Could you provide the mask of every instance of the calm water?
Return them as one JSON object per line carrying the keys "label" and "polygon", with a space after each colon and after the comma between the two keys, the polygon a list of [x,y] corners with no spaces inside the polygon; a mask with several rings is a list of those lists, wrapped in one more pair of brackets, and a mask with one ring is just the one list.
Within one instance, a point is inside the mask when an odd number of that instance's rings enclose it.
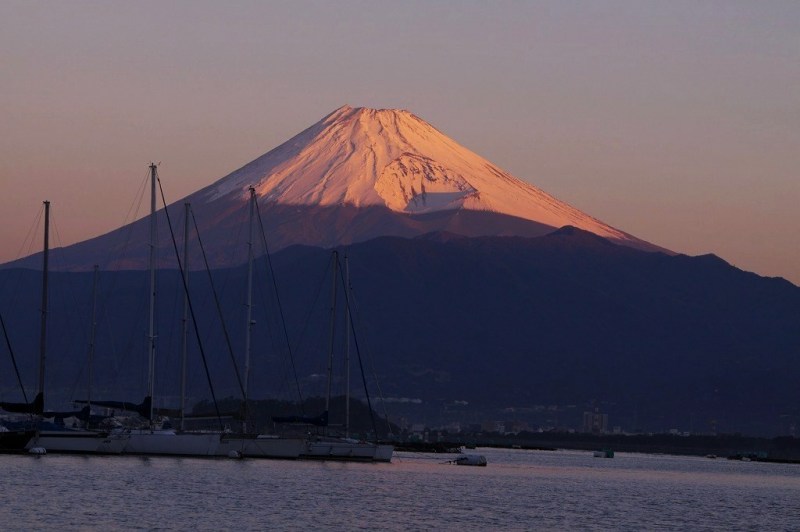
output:
{"label": "calm water", "polygon": [[56,456],[0,456],[0,530],[59,529],[229,529],[396,530],[570,530],[574,529],[800,530],[800,466],[696,458],[617,453],[614,459],[593,458],[590,452],[477,450],[489,459],[488,467],[460,467],[440,463],[448,457],[397,453],[392,464],[357,464],[250,460]]}

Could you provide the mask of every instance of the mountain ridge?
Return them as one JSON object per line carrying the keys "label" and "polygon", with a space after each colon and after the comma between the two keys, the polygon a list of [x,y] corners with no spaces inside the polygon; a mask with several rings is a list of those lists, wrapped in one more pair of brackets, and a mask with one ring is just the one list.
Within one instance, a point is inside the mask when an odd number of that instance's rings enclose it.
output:
{"label": "mountain ridge", "polygon": [[[385,236],[347,246],[356,312],[354,319],[361,348],[369,347],[381,387],[388,398],[417,398],[420,402],[392,403],[391,415],[436,422],[520,418],[544,426],[579,427],[582,410],[598,408],[610,415],[610,424],[633,430],[785,434],[789,423],[800,423],[796,379],[800,366],[797,348],[800,343],[800,289],[785,280],[748,273],[712,256],[693,257],[646,252],[600,241],[595,235],[573,228],[538,237],[464,237],[433,233],[415,238]],[[293,244],[271,256],[296,366],[304,394],[318,384],[328,350],[330,250]],[[108,345],[124,347],[143,337],[147,271],[101,272],[100,294],[108,302],[110,286],[117,290],[98,331],[95,382],[117,387],[126,399],[139,400],[145,349],[136,341],[132,353],[114,352]],[[75,319],[88,314],[91,273],[57,273],[52,276],[51,343],[58,346],[48,358],[48,377],[69,394],[86,359],[85,341],[75,342]],[[263,257],[256,263],[253,352],[254,394],[271,397],[288,388],[282,381],[287,363],[277,348],[284,340],[275,305],[266,300],[270,286]],[[179,362],[176,320],[182,307],[178,271],[160,272],[158,313],[160,396],[175,397]],[[2,270],[0,284],[31,295],[24,300],[4,298],[0,304],[18,353],[36,353],[40,275],[28,270]],[[212,271],[217,287],[228,287],[220,299],[238,361],[241,354],[246,266]],[[220,394],[235,394],[228,356],[212,304],[196,306],[212,373]],[[206,272],[195,272],[189,284],[196,301],[209,301]],[[207,394],[194,352],[193,394]],[[35,355],[24,360],[23,379],[34,382]],[[343,353],[342,338],[337,334],[337,353]]]}

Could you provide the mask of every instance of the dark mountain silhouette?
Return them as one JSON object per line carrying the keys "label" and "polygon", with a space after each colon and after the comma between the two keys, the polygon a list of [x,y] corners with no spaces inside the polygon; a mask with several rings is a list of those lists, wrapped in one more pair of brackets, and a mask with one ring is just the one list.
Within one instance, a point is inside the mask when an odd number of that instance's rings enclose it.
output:
{"label": "dark mountain silhouette", "polygon": [[[466,237],[440,231],[415,238],[382,237],[347,247],[355,302],[359,346],[367,370],[374,365],[390,414],[422,422],[509,420],[577,428],[583,411],[597,408],[623,429],[738,432],[760,435],[785,434],[799,421],[800,387],[800,289],[783,279],[763,277],[736,269],[714,255],[696,257],[639,251],[570,226],[541,237]],[[253,383],[257,398],[291,398],[295,393],[294,372],[305,396],[320,395],[327,354],[330,287],[330,250],[294,245],[271,256],[295,364],[293,370],[264,258],[257,264]],[[146,364],[144,347],[146,272],[102,272],[103,318],[99,321],[95,378],[101,391],[139,400],[144,394]],[[53,289],[48,376],[54,402],[85,395],[85,367],[91,273],[56,273],[52,280]],[[0,271],[1,309],[10,330],[26,383],[35,383],[39,272],[14,269]],[[159,340],[157,388],[163,404],[176,400],[181,296],[175,271],[159,273]],[[233,373],[204,272],[194,272],[190,283],[204,346],[219,394],[236,396]],[[241,360],[245,269],[214,270],[214,282],[224,295],[221,302],[236,356]],[[191,392],[195,399],[208,397],[197,347],[192,345]],[[5,356],[0,363],[4,401],[16,399],[10,365]],[[342,334],[336,334],[336,371],[341,367]]]}

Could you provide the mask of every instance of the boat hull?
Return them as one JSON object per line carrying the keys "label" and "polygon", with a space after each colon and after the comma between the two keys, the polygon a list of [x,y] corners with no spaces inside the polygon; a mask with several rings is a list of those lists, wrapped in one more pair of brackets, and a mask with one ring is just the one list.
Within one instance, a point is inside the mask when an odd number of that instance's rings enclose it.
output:
{"label": "boat hull", "polygon": [[28,443],[36,434],[36,430],[9,430],[0,432],[0,453],[21,453],[26,452]]}
{"label": "boat hull", "polygon": [[457,465],[464,466],[479,466],[483,467],[487,466],[487,461],[484,455],[465,455],[457,458],[451,462]]}
{"label": "boat hull", "polygon": [[109,454],[120,454],[127,445],[127,435],[101,432],[63,430],[65,431],[39,431],[26,445],[27,450],[34,448],[43,448],[49,453]]}
{"label": "boat hull", "polygon": [[377,444],[375,451],[374,461],[379,462],[391,462],[392,456],[393,456],[394,446],[385,444]]}
{"label": "boat hull", "polygon": [[217,456],[232,456],[234,452],[238,457],[257,458],[297,459],[305,449],[305,440],[298,438],[276,438],[251,435],[232,435],[222,435],[217,452]]}
{"label": "boat hull", "polygon": [[134,430],[129,433],[128,441],[122,454],[147,455],[182,456],[216,456],[220,441],[220,433],[179,433],[169,430]]}
{"label": "boat hull", "polygon": [[324,438],[326,439],[309,440],[300,458],[309,459],[355,461],[372,461],[387,462],[391,461],[394,447],[390,445],[378,445],[373,443],[348,440],[344,439]]}

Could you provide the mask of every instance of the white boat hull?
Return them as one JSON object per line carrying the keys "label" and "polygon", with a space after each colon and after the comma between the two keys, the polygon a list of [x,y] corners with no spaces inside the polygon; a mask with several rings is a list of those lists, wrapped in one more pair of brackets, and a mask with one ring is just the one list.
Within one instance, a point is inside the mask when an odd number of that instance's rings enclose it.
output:
{"label": "white boat hull", "polygon": [[197,456],[216,456],[220,441],[220,433],[177,433],[171,430],[132,430],[129,435],[129,439],[123,451],[124,454],[148,455]]}
{"label": "white boat hull", "polygon": [[74,431],[70,430],[56,431],[41,431],[25,445],[28,450],[35,447],[42,448],[51,453],[73,453],[96,454],[120,454],[128,443],[128,436],[124,434],[106,433],[100,433],[88,431]]}
{"label": "white boat hull", "polygon": [[377,462],[391,462],[392,457],[393,455],[394,447],[395,446],[391,445],[380,444],[376,446],[375,453],[373,460]]}

